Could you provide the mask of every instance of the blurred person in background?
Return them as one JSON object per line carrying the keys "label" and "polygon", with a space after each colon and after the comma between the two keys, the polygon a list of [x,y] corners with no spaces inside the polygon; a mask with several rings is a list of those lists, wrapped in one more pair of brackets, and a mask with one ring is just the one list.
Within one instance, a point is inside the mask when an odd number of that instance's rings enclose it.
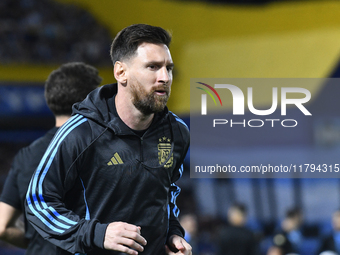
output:
{"label": "blurred person in background", "polygon": [[228,222],[228,226],[222,229],[217,236],[218,240],[216,245],[217,249],[217,255],[259,255],[259,245],[257,241],[253,232],[245,226],[247,221],[247,209],[245,205],[240,203],[235,203],[229,207],[227,215]]}
{"label": "blurred person in background", "polygon": [[283,249],[278,246],[272,245],[274,246],[269,247],[267,251],[266,255],[285,255],[283,251]]}
{"label": "blurred person in background", "polygon": [[338,253],[336,254],[340,254],[340,209],[339,209],[333,213],[332,218],[332,223],[333,233],[330,234],[322,239],[321,244],[319,250],[317,254],[321,253],[322,252],[328,251],[328,252],[332,251]]}
{"label": "blurred person in background", "polygon": [[338,253],[331,251],[325,251],[323,252],[322,252],[318,255],[340,255]]}
{"label": "blurred person in background", "polygon": [[92,66],[79,62],[73,62],[62,65],[51,73],[45,83],[45,98],[48,106],[54,115],[55,119],[55,126],[42,137],[38,139],[28,146],[20,150],[15,157],[0,198],[0,239],[21,248],[27,249],[25,254],[50,254],[56,251],[56,247],[49,242],[43,239],[25,219],[25,229],[21,228],[17,223],[24,210],[24,202],[29,182],[41,159],[58,128],[64,124],[71,116],[73,103],[84,100],[87,94],[98,87],[102,80],[98,75],[98,70]]}
{"label": "blurred person in background", "polygon": [[303,241],[304,237],[302,233],[301,228],[303,221],[303,214],[301,208],[293,208],[286,211],[285,217],[281,223],[281,229],[278,233],[274,235],[273,241],[274,245],[278,246],[283,250],[284,254],[291,253],[300,253],[301,245]]}

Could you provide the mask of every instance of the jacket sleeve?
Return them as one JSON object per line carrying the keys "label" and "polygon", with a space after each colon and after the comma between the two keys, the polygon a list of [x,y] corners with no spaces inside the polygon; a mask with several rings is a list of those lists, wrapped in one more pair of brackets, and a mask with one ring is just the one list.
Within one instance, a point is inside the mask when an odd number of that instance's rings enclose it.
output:
{"label": "jacket sleeve", "polygon": [[185,232],[183,228],[180,224],[178,218],[180,211],[176,204],[176,200],[181,190],[174,182],[180,179],[183,173],[183,162],[188,150],[190,141],[189,134],[189,130],[183,121],[174,114],[173,114],[178,124],[175,128],[176,130],[174,131],[178,137],[181,137],[181,143],[182,153],[181,158],[177,164],[172,177],[172,183],[170,187],[169,194],[169,228],[167,240],[172,235],[177,235],[184,238]]}
{"label": "jacket sleeve", "polygon": [[0,201],[1,201],[21,211],[23,210],[18,187],[17,183],[17,179],[18,171],[21,168],[17,165],[21,162],[23,162],[20,158],[20,151],[15,157],[12,164],[10,171],[8,175],[1,194]]}
{"label": "jacket sleeve", "polygon": [[79,183],[79,177],[74,169],[75,162],[78,156],[82,153],[84,142],[76,140],[72,134],[73,130],[80,127],[87,119],[77,114],[67,122],[59,129],[42,158],[31,180],[26,196],[26,201],[25,205],[27,219],[39,233],[43,238],[48,240],[55,245],[72,253],[85,253],[91,250],[95,246],[103,248],[103,242],[107,224],[101,224],[95,219],[87,219],[87,217],[81,217],[65,207],[64,201],[65,193],[78,181]]}
{"label": "jacket sleeve", "polygon": [[179,213],[179,209],[176,204],[176,199],[179,194],[181,189],[175,184],[173,183],[170,188],[169,194],[170,198],[169,209],[168,207],[169,213],[169,228],[168,235],[167,239],[173,235],[177,235],[184,238],[185,231],[184,230],[180,224],[178,219]]}

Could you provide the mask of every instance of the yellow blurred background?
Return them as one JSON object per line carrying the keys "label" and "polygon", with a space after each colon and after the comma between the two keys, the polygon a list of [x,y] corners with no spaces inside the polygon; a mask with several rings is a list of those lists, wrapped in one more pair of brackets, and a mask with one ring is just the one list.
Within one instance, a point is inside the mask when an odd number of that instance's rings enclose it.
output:
{"label": "yellow blurred background", "polygon": [[[144,23],[160,26],[173,32],[173,39],[171,50],[176,69],[169,108],[178,114],[188,115],[190,108],[190,78],[206,78],[221,77],[244,78],[284,78],[288,77],[317,78],[328,77],[339,60],[340,40],[340,1],[291,1],[255,6],[245,6],[214,4],[190,1],[150,0],[143,1],[135,0],[124,1],[108,0],[58,0],[59,2],[76,4],[88,10],[103,25],[109,29],[113,38],[118,31],[127,26],[136,23]],[[0,65],[0,81],[36,81],[43,82],[51,71],[58,66],[14,65]],[[104,78],[103,84],[114,82],[112,67],[100,68],[100,75]]]}

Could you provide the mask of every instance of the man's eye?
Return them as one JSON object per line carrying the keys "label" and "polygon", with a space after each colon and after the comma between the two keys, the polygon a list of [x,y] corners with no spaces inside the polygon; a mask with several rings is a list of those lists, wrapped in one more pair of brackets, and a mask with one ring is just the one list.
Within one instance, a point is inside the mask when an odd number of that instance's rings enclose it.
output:
{"label": "man's eye", "polygon": [[148,66],[149,68],[150,69],[154,70],[157,69],[157,66],[155,65],[150,65]]}

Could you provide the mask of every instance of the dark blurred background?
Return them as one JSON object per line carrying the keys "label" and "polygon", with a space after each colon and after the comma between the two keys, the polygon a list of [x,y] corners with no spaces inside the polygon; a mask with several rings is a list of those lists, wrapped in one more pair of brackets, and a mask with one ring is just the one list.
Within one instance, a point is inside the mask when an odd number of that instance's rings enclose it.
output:
{"label": "dark blurred background", "polygon": [[[175,64],[174,79],[169,107],[190,126],[190,78],[215,78],[219,77],[242,78],[323,78],[340,77],[339,53],[340,49],[340,3],[336,1],[218,0],[211,1],[177,0],[118,1],[114,0],[0,0],[0,191],[5,180],[15,153],[22,147],[28,145],[54,125],[52,114],[47,107],[43,95],[43,84],[49,73],[63,63],[73,61],[82,61],[97,67],[103,79],[103,84],[114,82],[109,54],[111,39],[124,27],[136,23],[146,23],[163,27],[173,32],[171,51]],[[177,201],[183,215],[190,215],[192,222],[186,226],[197,255],[218,254],[220,234],[220,227],[232,223],[227,217],[227,210],[237,201],[247,207],[246,227],[255,233],[260,254],[272,254],[272,247],[282,248],[283,244],[275,240],[277,233],[284,232],[283,224],[292,209],[297,209],[303,216],[295,230],[300,254],[304,255],[316,254],[324,236],[334,232],[331,222],[332,215],[340,206],[340,179],[191,179],[189,175],[189,158],[185,165],[186,170],[179,184],[183,190]],[[337,106],[330,102],[336,102],[340,92],[338,87],[321,84],[314,88],[315,101],[312,109],[320,115],[319,122],[305,131],[311,135],[291,143],[289,148],[279,145],[269,145],[268,149],[277,152],[294,148],[297,156],[304,153],[304,149],[316,148],[324,153],[335,153],[340,147],[340,115]],[[23,254],[23,250],[1,243],[0,254]],[[246,141],[243,146],[250,154],[259,148],[250,148]],[[264,105],[268,104],[265,90],[263,100],[259,97],[259,104]]]}

